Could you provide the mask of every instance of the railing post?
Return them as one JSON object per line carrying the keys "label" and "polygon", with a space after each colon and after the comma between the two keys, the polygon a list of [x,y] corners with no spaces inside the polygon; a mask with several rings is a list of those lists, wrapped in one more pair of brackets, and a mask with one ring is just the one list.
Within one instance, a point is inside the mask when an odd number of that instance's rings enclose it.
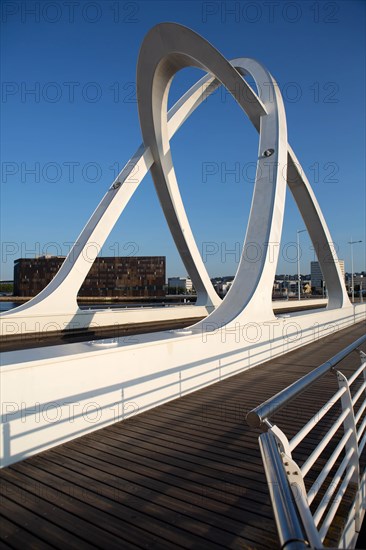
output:
{"label": "railing post", "polygon": [[335,372],[338,380],[339,389],[345,387],[346,390],[341,397],[342,410],[344,411],[348,409],[349,413],[345,418],[343,422],[344,432],[345,433],[351,430],[352,434],[349,438],[345,446],[345,451],[347,452],[351,450],[353,451],[347,467],[347,470],[352,467],[354,468],[350,483],[353,483],[356,488],[355,507],[355,528],[358,533],[361,527],[360,516],[361,503],[360,480],[359,455],[358,450],[358,442],[354,411],[348,380],[340,371],[336,370]]}

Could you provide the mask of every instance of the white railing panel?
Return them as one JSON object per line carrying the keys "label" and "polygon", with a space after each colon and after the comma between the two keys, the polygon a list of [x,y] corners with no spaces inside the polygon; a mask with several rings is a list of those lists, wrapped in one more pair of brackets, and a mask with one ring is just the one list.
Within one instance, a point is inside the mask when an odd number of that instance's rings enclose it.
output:
{"label": "white railing panel", "polygon": [[334,451],[308,492],[308,502],[310,506],[327,477],[335,463],[340,454],[344,448],[348,440],[352,434],[352,430],[348,430],[344,435]]}
{"label": "white railing panel", "polygon": [[331,409],[337,402],[341,397],[346,390],[345,388],[340,388],[337,392],[305,425],[290,441],[290,445],[291,451],[295,449],[299,444],[308,434]]}
{"label": "white railing panel", "polygon": [[358,453],[360,457],[361,455],[361,454],[365,446],[366,442],[366,433],[365,433],[362,439],[360,445],[359,443],[359,448]]}
{"label": "white railing panel", "polygon": [[352,374],[348,380],[349,386],[351,386],[354,382],[360,375],[365,369],[365,362],[362,362],[359,368]]}
{"label": "white railing panel", "polygon": [[366,381],[364,381],[360,388],[359,388],[354,396],[353,395],[352,402],[352,403],[354,407],[358,400],[360,398],[366,387]]}
{"label": "white railing panel", "polygon": [[[329,485],[327,490],[324,495],[314,514],[313,515],[315,524],[318,525],[320,522],[338,485],[343,475],[354,452],[351,448],[346,454],[336,472]],[[354,467],[351,467],[350,470],[354,471]]]}
{"label": "white railing panel", "polygon": [[323,541],[328,531],[332,521],[340,505],[342,498],[344,495],[354,472],[354,467],[351,467],[348,472],[343,481],[338,491],[331,507],[325,519],[319,532],[321,540]]}
{"label": "white railing panel", "polygon": [[315,462],[319,457],[340,427],[351,411],[348,407],[346,410],[344,410],[337,420],[328,431],[320,442],[305,462],[301,468],[301,472],[304,478]]}
{"label": "white railing panel", "polygon": [[359,442],[360,438],[361,438],[366,426],[366,417],[365,417],[361,424],[361,425],[357,431],[357,439]]}
{"label": "white railing panel", "polygon": [[365,400],[360,407],[355,417],[355,419],[356,425],[357,425],[362,415],[365,410],[366,406],[366,400]]}

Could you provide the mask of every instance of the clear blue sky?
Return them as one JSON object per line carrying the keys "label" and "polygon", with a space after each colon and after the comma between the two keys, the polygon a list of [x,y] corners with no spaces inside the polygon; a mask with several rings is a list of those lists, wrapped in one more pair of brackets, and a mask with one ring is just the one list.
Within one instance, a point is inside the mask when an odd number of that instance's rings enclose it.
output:
{"label": "clear blue sky", "polygon": [[[157,22],[172,21],[187,25],[210,41],[229,59],[241,56],[255,57],[266,65],[277,80],[283,92],[287,115],[289,140],[306,172],[322,208],[340,257],[350,272],[350,238],[364,242],[354,246],[354,266],[356,271],[365,270],[365,1],[241,2],[147,2],[90,1],[2,2],[2,83],[1,279],[11,279],[14,259],[43,253],[65,254],[114,178],[115,170],[125,164],[141,142],[135,91],[135,72],[139,49],[145,34]],[[182,193],[196,238],[211,276],[235,274],[250,206],[258,139],[245,116],[226,94],[218,92],[186,122],[172,142],[173,156]],[[185,271],[168,231],[149,176],[144,181],[102,249],[103,256],[116,254],[167,255],[167,275],[184,275]],[[296,230],[305,227],[289,194],[277,273],[296,273]],[[188,69],[178,74],[171,90],[171,100],[176,99],[201,73]],[[301,233],[301,271],[308,274],[313,254],[307,233]]]}

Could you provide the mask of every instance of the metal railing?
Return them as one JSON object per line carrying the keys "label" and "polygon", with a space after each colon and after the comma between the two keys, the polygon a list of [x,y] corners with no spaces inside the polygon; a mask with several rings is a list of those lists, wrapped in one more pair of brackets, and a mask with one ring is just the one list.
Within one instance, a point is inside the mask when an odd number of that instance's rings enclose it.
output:
{"label": "metal railing", "polygon": [[[360,457],[366,443],[366,354],[358,349],[366,340],[363,336],[311,372],[248,413],[247,422],[252,427],[261,427],[264,433],[259,436],[259,443],[280,541],[282,549],[293,550],[308,548],[324,548],[323,543],[332,527],[338,510],[347,495],[347,504],[352,493],[352,504],[348,505],[347,518],[339,537],[339,545],[353,547],[361,526],[365,496],[365,473],[360,471]],[[278,426],[271,423],[272,416],[330,372],[337,376],[338,390],[290,440]],[[348,380],[336,366],[355,349],[360,352],[361,364]],[[296,463],[292,455],[309,434],[311,452],[301,447],[301,467]],[[324,434],[319,441],[320,422],[330,411],[333,416]],[[312,431],[318,426],[317,432]]]}

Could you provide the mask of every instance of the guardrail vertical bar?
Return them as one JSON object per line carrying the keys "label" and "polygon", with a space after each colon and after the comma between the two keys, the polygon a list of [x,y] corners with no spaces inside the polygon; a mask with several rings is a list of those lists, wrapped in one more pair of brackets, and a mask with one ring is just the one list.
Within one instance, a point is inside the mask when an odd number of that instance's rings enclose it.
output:
{"label": "guardrail vertical bar", "polygon": [[361,527],[360,516],[361,501],[360,482],[360,474],[359,461],[358,444],[357,431],[353,406],[348,380],[340,370],[335,370],[338,381],[339,388],[345,387],[346,390],[341,397],[342,411],[350,410],[348,414],[343,421],[344,433],[351,429],[352,434],[347,441],[345,447],[346,451],[353,450],[350,460],[347,466],[347,472],[353,467],[354,469],[349,482],[354,484],[356,488],[355,507],[355,528],[358,533]]}

